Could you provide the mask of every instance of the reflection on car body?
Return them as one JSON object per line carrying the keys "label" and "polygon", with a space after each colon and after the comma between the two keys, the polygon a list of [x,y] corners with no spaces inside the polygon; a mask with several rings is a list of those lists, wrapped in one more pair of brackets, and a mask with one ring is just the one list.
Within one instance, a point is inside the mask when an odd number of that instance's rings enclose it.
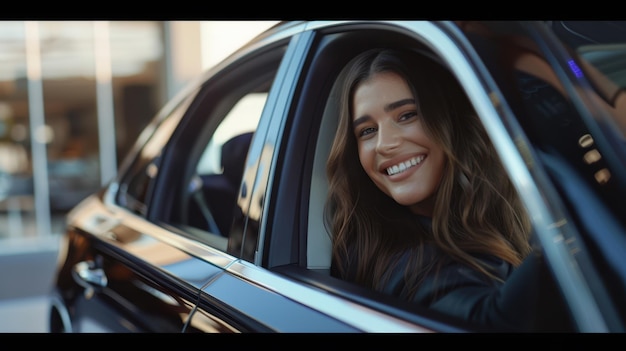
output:
{"label": "reflection on car body", "polygon": [[[165,106],[141,135],[112,182],[81,202],[69,214],[52,297],[49,328],[53,332],[442,332],[501,331],[443,315],[340,280],[330,275],[331,239],[323,224],[322,211],[327,191],[325,164],[337,123],[337,82],[345,65],[360,52],[377,46],[411,48],[445,64],[464,88],[496,148],[531,217],[536,243],[548,266],[544,279],[548,288],[537,311],[540,321],[529,331],[624,332],[626,320],[626,211],[623,199],[626,194],[626,100],[625,93],[626,26],[623,22],[495,21],[352,21],[288,22],[278,24],[205,73]],[[221,177],[225,142],[245,129],[253,132],[235,199],[207,200],[218,191],[201,189],[212,216],[225,209],[227,225],[211,231],[194,192],[188,191],[193,178]],[[243,128],[217,137],[225,120],[236,120]],[[264,97],[248,109],[235,108],[240,101],[259,96]]]}

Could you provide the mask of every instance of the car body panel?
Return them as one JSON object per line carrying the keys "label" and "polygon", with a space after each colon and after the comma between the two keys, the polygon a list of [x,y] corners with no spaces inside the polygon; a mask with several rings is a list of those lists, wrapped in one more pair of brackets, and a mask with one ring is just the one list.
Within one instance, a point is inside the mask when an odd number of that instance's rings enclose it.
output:
{"label": "car body panel", "polygon": [[[78,220],[67,222],[70,229],[69,246],[71,250],[64,264],[64,269],[73,269],[73,281],[65,284],[78,284],[86,288],[84,294],[73,296],[78,309],[86,308],[85,315],[93,318],[74,320],[70,330],[78,332],[152,332],[157,331],[180,332],[187,321],[201,288],[235,259],[212,248],[199,248],[197,243],[184,237],[174,235],[160,227],[150,224],[121,208],[104,207],[100,198],[93,196],[83,201],[81,211],[75,212],[72,217]],[[115,315],[98,313],[98,308],[91,310],[94,304],[85,302],[93,300],[103,300],[102,305],[118,306],[110,310],[119,312]],[[82,263],[89,263],[91,271],[101,269],[104,281],[94,282],[86,271],[87,267],[79,268]],[[123,328],[108,326],[111,320],[125,320],[119,323]],[[107,213],[110,217],[103,217],[101,213]]]}

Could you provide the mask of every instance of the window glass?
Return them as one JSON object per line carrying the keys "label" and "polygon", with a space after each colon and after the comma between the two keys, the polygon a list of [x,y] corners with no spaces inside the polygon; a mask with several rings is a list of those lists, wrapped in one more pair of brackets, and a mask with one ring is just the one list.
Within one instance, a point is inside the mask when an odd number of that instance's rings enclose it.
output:
{"label": "window glass", "polygon": [[209,142],[198,163],[196,172],[202,175],[223,173],[223,165],[220,161],[223,156],[228,158],[228,155],[222,155],[223,145],[228,141],[238,135],[254,131],[255,130],[264,105],[267,98],[267,93],[251,93],[243,97],[233,108],[224,119]]}
{"label": "window glass", "polygon": [[248,152],[284,52],[285,47],[278,47],[275,51],[255,54],[253,59],[234,65],[238,68],[206,82],[202,91],[170,140],[162,160],[160,178],[166,168],[167,174],[157,186],[167,190],[155,191],[151,201],[157,206],[164,204],[154,215],[168,225],[173,225],[193,238],[220,249],[226,250],[226,245],[235,217],[244,222],[244,212],[237,205]]}
{"label": "window glass", "polygon": [[241,98],[226,115],[209,140],[196,167],[195,176],[195,182],[200,188],[193,190],[191,198],[189,222],[191,226],[224,236],[229,232],[233,219],[233,214],[244,169],[246,158],[253,134],[257,127],[268,93],[250,93]]}
{"label": "window glass", "polygon": [[135,213],[143,216],[147,215],[147,206],[150,186],[158,173],[161,150],[189,105],[193,100],[197,91],[194,91],[175,108],[171,113],[167,114],[162,119],[159,115],[145,128],[137,141],[137,146],[141,146],[141,149],[137,155],[131,154],[127,157],[133,157],[135,158],[126,160],[129,164],[127,169],[125,163],[122,167],[122,172],[123,177],[120,183],[120,190],[117,196],[117,201],[119,205],[125,207]]}

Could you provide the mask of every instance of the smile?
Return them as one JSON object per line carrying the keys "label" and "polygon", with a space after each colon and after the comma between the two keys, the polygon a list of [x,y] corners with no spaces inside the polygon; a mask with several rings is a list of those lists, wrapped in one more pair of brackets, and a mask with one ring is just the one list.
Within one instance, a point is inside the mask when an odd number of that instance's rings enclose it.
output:
{"label": "smile", "polygon": [[422,155],[410,159],[410,160],[405,161],[393,166],[387,168],[386,170],[388,175],[393,175],[401,173],[412,167],[413,167],[419,164],[424,160],[425,156],[426,155]]}

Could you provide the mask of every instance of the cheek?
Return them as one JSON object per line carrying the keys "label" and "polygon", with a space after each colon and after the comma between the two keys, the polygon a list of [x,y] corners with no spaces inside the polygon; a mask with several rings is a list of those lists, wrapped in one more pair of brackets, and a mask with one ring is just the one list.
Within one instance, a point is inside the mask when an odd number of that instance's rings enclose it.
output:
{"label": "cheek", "polygon": [[405,139],[410,140],[417,144],[422,145],[429,148],[429,149],[435,147],[435,143],[430,137],[423,126],[420,121],[411,124],[407,127],[402,129],[401,131],[404,135]]}
{"label": "cheek", "polygon": [[358,155],[360,163],[364,170],[369,174],[373,163],[374,156],[372,148],[368,146],[368,143],[359,143],[358,148]]}

